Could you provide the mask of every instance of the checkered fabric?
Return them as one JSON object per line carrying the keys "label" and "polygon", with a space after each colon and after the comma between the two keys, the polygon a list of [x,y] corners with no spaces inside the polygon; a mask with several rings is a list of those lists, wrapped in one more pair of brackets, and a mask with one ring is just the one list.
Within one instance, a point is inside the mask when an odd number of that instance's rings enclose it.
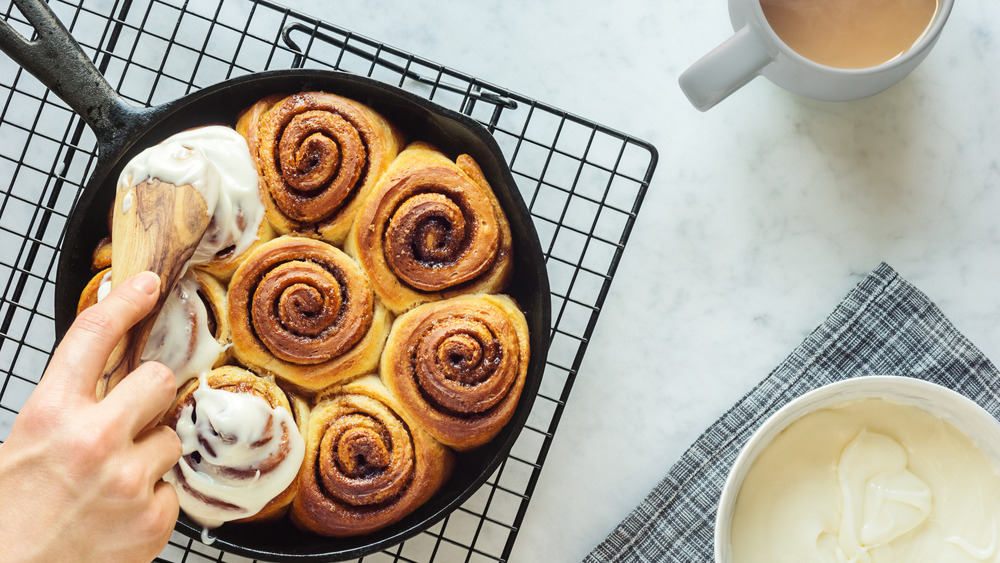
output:
{"label": "checkered fabric", "polygon": [[788,401],[824,384],[851,377],[880,374],[908,375],[941,384],[968,396],[996,416],[1000,413],[997,368],[945,318],[939,309],[923,294],[884,263],[871,273],[845,298],[827,320],[810,335],[775,370],[707,430],[683,455],[645,500],[584,560],[588,563],[605,562],[710,562],[714,556],[714,523],[718,502],[728,471],[742,447],[762,422]]}

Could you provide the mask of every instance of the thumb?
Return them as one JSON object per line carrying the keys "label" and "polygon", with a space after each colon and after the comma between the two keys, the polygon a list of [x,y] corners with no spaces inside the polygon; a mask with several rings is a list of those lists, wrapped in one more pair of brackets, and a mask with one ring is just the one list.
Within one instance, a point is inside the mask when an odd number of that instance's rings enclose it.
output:
{"label": "thumb", "polygon": [[111,352],[125,334],[127,330],[148,314],[156,302],[159,294],[160,282],[159,276],[152,272],[143,272],[127,280],[114,289],[101,301],[85,310],[78,316],[55,351],[43,378],[39,385],[59,385],[71,392],[81,393],[88,397],[94,397],[97,381],[101,376]]}

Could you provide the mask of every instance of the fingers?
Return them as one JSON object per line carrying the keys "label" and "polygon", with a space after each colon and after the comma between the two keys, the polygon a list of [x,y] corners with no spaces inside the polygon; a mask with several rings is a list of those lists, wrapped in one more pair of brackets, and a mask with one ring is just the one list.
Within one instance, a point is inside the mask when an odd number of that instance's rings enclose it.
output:
{"label": "fingers", "polygon": [[41,384],[49,385],[58,384],[71,391],[83,393],[90,397],[94,396],[96,386],[111,352],[129,328],[148,314],[158,298],[160,280],[154,272],[143,272],[122,283],[97,304],[82,312],[67,332],[63,340],[54,352],[51,363]]}
{"label": "fingers", "polygon": [[153,503],[158,509],[155,521],[150,537],[151,551],[144,560],[151,560],[162,551],[168,542],[179,513],[178,497],[173,486],[160,480],[154,485],[153,494]]}
{"label": "fingers", "polygon": [[135,454],[148,467],[151,481],[155,482],[165,475],[178,461],[182,454],[182,444],[175,431],[169,427],[160,425],[145,431],[138,436],[135,441]]}
{"label": "fingers", "polygon": [[165,366],[157,362],[145,362],[121,381],[101,402],[108,415],[124,426],[129,438],[135,437],[145,429],[155,424],[172,403],[176,390],[176,382],[172,372]]}
{"label": "fingers", "polygon": [[154,497],[156,504],[161,507],[161,519],[167,523],[167,531],[166,536],[169,537],[173,524],[177,520],[179,513],[179,504],[177,494],[173,485],[163,481],[158,481],[154,486]]}

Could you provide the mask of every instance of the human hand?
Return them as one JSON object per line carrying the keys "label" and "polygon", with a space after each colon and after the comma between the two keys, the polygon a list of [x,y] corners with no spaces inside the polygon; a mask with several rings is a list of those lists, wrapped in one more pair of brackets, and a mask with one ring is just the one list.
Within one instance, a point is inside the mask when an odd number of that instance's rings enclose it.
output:
{"label": "human hand", "polygon": [[173,400],[176,386],[171,370],[156,362],[143,363],[98,403],[95,390],[109,354],[128,329],[148,313],[156,301],[160,279],[148,271],[122,283],[103,300],[80,314],[56,349],[41,381],[15,420],[9,437],[0,449],[0,561],[37,561],[126,562],[151,560],[165,547],[178,514],[178,500],[173,487],[159,479],[177,462],[182,452],[179,438],[171,428],[155,424]]}

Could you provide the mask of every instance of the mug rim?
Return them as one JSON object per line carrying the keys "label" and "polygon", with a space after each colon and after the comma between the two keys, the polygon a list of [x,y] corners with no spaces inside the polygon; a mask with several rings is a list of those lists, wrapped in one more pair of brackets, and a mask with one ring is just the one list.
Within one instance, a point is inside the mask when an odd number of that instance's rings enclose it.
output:
{"label": "mug rim", "polygon": [[752,0],[754,15],[762,31],[767,35],[771,42],[779,47],[779,54],[788,57],[800,65],[807,66],[815,70],[842,76],[862,76],[876,74],[905,65],[925,51],[935,42],[946,22],[954,4],[954,0],[938,0],[938,6],[931,23],[917,41],[901,55],[874,66],[859,68],[844,68],[827,65],[817,62],[802,55],[783,41],[779,35],[772,28],[763,11],[760,0]]}

